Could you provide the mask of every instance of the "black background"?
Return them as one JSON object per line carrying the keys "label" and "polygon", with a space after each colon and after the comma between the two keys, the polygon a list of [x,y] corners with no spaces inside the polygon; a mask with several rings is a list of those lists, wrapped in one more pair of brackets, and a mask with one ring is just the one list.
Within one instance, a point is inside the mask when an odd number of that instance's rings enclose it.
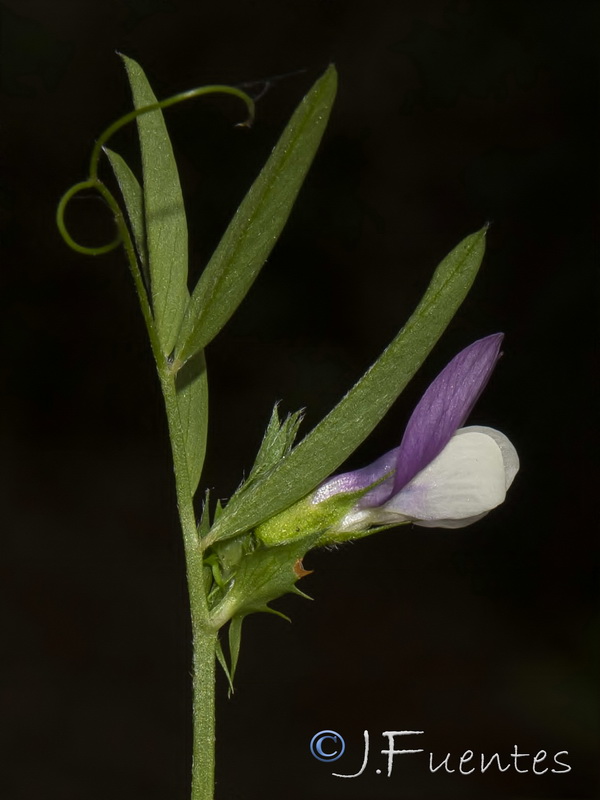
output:
{"label": "black background", "polygon": [[[341,87],[324,142],[283,236],[243,307],[208,351],[212,417],[205,485],[227,498],[251,463],[275,399],[285,410],[307,407],[305,432],[322,417],[387,344],[418,301],[436,264],[462,237],[492,220],[484,266],[468,299],[420,373],[347,467],[360,467],[397,443],[411,409],[436,372],[461,348],[482,335],[505,330],[504,357],[471,419],[506,431],[519,451],[523,465],[505,504],[475,526],[454,532],[403,528],[305,559],[315,573],[302,583],[315,602],[288,597],[278,603],[294,624],[263,615],[247,621],[235,696],[228,702],[224,681],[218,682],[218,796],[221,800],[296,799],[597,798],[597,692],[593,661],[599,629],[595,583],[598,485],[592,478],[595,435],[593,285],[597,88],[594,56],[597,4],[575,0],[448,2],[442,0],[261,2],[157,0],[5,1],[0,4],[0,336],[0,454],[2,637],[0,785],[3,798],[39,798],[187,798],[190,762],[190,630],[166,429],[154,370],[126,265],[119,252],[93,260],[69,251],[55,231],[54,210],[61,192],[82,177],[93,138],[130,105],[117,49],[141,61],[159,98],[209,81],[238,83],[302,72],[271,83],[251,131],[234,128],[242,112],[232,99],[198,101],[167,113],[187,203],[194,280],[301,96],[330,61],[337,63]],[[569,774],[531,775],[531,758],[518,762],[528,773],[429,774],[427,752],[456,761],[465,750],[508,758],[515,745],[527,753],[568,751]],[[398,758],[392,778],[374,772],[384,767],[382,730],[424,729],[407,747],[423,747],[427,753]],[[111,232],[100,202],[81,200],[70,219],[81,240],[100,241]],[[348,753],[332,766],[316,762],[307,751],[311,735],[328,727],[342,733]],[[365,775],[350,781],[330,777],[359,769],[364,728],[372,735],[372,757]],[[131,154],[133,139],[125,134],[114,146]]]}

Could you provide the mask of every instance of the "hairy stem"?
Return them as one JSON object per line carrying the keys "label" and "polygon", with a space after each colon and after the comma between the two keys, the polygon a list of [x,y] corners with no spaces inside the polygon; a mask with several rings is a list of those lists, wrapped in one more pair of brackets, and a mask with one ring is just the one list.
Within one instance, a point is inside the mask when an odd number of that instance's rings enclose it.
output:
{"label": "hairy stem", "polygon": [[[94,255],[107,252],[122,244],[125,251],[147,329],[164,399],[172,451],[178,510],[183,535],[193,635],[193,735],[192,800],[214,800],[215,718],[215,665],[218,627],[211,621],[203,578],[203,543],[198,536],[186,450],[185,437],[180,415],[175,380],[177,371],[163,352],[156,328],[152,309],[130,232],[121,209],[112,194],[97,176],[97,163],[102,145],[115,130],[141,113],[177,102],[181,99],[217,90],[235,94],[247,100],[251,113],[253,109],[252,101],[242,92],[224,87],[210,87],[179,95],[166,101],[131,113],[107,130],[94,150],[90,178],[74,186],[62,197],[57,210],[57,225],[65,241],[77,252]],[[99,247],[88,247],[78,244],[69,234],[64,220],[65,210],[71,198],[79,192],[91,189],[99,191],[114,215],[118,234],[110,244]]]}
{"label": "hairy stem", "polygon": [[193,717],[194,723],[193,742],[192,782],[191,800],[214,800],[215,730],[215,664],[217,637],[217,632],[203,627],[194,621],[194,614],[192,611],[194,660],[193,693]]}
{"label": "hairy stem", "polygon": [[148,331],[165,404],[172,450],[178,510],[183,536],[193,635],[193,733],[192,800],[214,800],[215,729],[215,667],[217,631],[211,623],[203,578],[203,557],[202,542],[198,536],[189,475],[184,435],[179,412],[174,370],[162,352],[129,232],[118,207],[113,199],[113,207],[136,287]]}
{"label": "hairy stem", "polygon": [[175,378],[170,365],[161,354],[155,353],[167,414],[173,457],[178,507],[184,542],[193,636],[193,731],[192,800],[213,800],[214,789],[215,735],[215,666],[217,638],[217,631],[211,623],[203,579],[203,557],[202,544],[197,530],[188,470],[185,442],[176,397]]}

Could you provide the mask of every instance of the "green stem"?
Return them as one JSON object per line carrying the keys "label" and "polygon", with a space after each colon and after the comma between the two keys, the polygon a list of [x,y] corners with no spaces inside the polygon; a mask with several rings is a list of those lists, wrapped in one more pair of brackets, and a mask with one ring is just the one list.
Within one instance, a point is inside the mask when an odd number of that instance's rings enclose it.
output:
{"label": "green stem", "polygon": [[138,265],[132,240],[122,214],[114,198],[105,189],[104,196],[114,213],[140,301],[149,336],[164,399],[172,450],[178,510],[183,534],[193,636],[193,739],[192,800],[214,800],[215,729],[215,669],[217,630],[211,623],[203,578],[203,547],[197,529],[190,482],[184,436],[179,412],[173,366],[164,355],[157,335],[147,295]]}
{"label": "green stem", "polygon": [[213,800],[214,790],[215,735],[215,665],[217,638],[217,628],[211,623],[203,577],[203,554],[202,543],[197,531],[184,439],[176,396],[175,377],[172,366],[157,348],[155,356],[167,413],[173,458],[178,508],[183,534],[193,636],[193,733],[192,800]]}
{"label": "green stem", "polygon": [[173,366],[164,355],[157,335],[149,303],[130,234],[116,202],[106,198],[113,209],[134,279],[148,331],[165,404],[172,450],[178,510],[183,535],[193,637],[193,735],[192,800],[214,800],[215,730],[215,669],[217,630],[211,623],[203,577],[203,543],[198,535],[189,474],[184,433],[181,425]]}
{"label": "green stem", "polygon": [[214,800],[215,729],[215,673],[217,632],[204,627],[195,620],[192,610],[194,662],[193,691],[193,748],[191,800]]}
{"label": "green stem", "polygon": [[188,575],[188,582],[195,581],[195,586],[190,585],[190,597],[194,589],[194,596],[199,602],[202,597],[205,612],[203,621],[208,622],[208,611],[202,578],[203,557],[202,543],[198,535],[189,476],[185,440],[180,417],[175,384],[175,374],[170,363],[162,353],[159,342],[154,353],[167,415],[174,467],[178,510],[183,534]]}
{"label": "green stem", "polygon": [[[215,725],[215,665],[218,628],[211,620],[203,577],[203,543],[198,535],[187,458],[184,433],[180,417],[175,380],[176,371],[162,350],[154,322],[152,310],[129,230],[120,207],[111,193],[97,176],[97,163],[101,144],[119,127],[139,114],[177,102],[181,99],[216,90],[228,91],[226,87],[208,87],[208,89],[185,93],[158,104],[133,112],[108,129],[94,150],[90,177],[70,189],[62,198],[57,209],[57,225],[66,242],[78,252],[95,255],[107,252],[122,243],[127,257],[149,336],[164,399],[172,450],[178,510],[183,534],[193,636],[193,741],[192,800],[214,800]],[[93,248],[80,245],[70,236],[64,220],[65,210],[70,199],[81,190],[96,189],[107,203],[115,217],[118,235],[109,245]],[[230,93],[245,97],[243,93],[233,89]]]}

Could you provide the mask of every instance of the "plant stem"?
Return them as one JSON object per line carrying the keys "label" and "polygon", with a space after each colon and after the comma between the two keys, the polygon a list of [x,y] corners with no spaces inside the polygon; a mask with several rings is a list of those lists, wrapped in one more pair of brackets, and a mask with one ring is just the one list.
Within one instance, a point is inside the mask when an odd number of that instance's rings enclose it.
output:
{"label": "plant stem", "polygon": [[215,664],[218,629],[211,624],[203,578],[203,556],[202,543],[197,532],[188,468],[184,437],[178,408],[174,375],[168,362],[155,353],[167,414],[173,457],[178,507],[184,542],[193,637],[193,727],[192,800],[213,800],[214,789],[215,735]]}
{"label": "plant stem", "polygon": [[[117,128],[141,113],[166,106],[185,98],[216,90],[229,92],[246,99],[252,113],[253,103],[243,92],[225,87],[208,87],[208,89],[195,90],[131,113],[107,130],[94,149],[89,178],[73,187],[61,198],[57,211],[57,223],[62,236],[72,248],[80,252],[96,255],[111,250],[121,242],[125,251],[149,336],[164,399],[172,451],[178,510],[183,535],[193,635],[193,739],[192,800],[214,800],[215,724],[215,668],[218,627],[211,620],[204,582],[203,543],[198,534],[186,450],[186,444],[180,416],[175,379],[177,370],[164,354],[154,322],[154,317],[130,233],[121,209],[111,193],[97,177],[97,165],[102,145]],[[71,197],[81,190],[95,188],[104,198],[114,215],[119,235],[110,245],[94,248],[81,246],[71,238],[64,221],[64,211]]]}
{"label": "plant stem", "polygon": [[193,692],[193,748],[191,800],[214,800],[215,729],[215,655],[217,640],[217,632],[203,627],[194,621],[194,614],[192,610],[194,661]]}
{"label": "plant stem", "polygon": [[172,451],[178,509],[183,535],[193,637],[193,747],[191,800],[214,800],[215,733],[215,666],[218,629],[211,624],[203,577],[203,547],[197,531],[184,437],[179,411],[175,381],[176,373],[162,352],[130,235],[118,206],[113,200],[113,207],[140,301],[149,336],[164,399]]}

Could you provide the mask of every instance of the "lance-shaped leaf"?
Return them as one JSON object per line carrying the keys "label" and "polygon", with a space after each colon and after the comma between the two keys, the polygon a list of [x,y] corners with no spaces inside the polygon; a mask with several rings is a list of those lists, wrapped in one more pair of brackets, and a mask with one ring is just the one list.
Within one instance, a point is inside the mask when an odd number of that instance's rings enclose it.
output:
{"label": "lance-shaped leaf", "polygon": [[240,652],[242,627],[245,615],[234,616],[230,621],[228,631],[229,653],[229,663],[228,663],[220,641],[217,641],[216,654],[219,662],[224,671],[229,685],[228,692],[228,698],[234,693],[234,679]]}
{"label": "lance-shaped leaf", "polygon": [[[176,382],[177,403],[185,444],[191,495],[193,496],[198,485],[204,461],[206,446],[208,414],[208,386],[205,359],[203,352],[198,352],[178,374]],[[147,249],[143,194],[138,180],[122,157],[109,149],[104,148],[122,193],[146,284],[150,281],[147,262]],[[185,289],[185,301],[189,301],[189,293]]]}
{"label": "lance-shaped leaf", "polygon": [[192,295],[177,341],[175,356],[183,364],[194,352],[205,347],[221,330],[244,298],[270,253],[282,230],[321,140],[335,96],[337,77],[334,66],[330,66],[301,102],[284,131],[267,162],[237,211],[203,273]]}
{"label": "lance-shaped leaf", "polygon": [[[161,110],[141,114],[137,119],[143,171],[143,195],[152,306],[161,347],[164,354],[168,355],[172,352],[188,300],[187,281],[187,228],[179,178],[172,148]],[[158,102],[140,66],[133,60],[123,56],[132,92],[135,107],[139,108]]]}
{"label": "lance-shaped leaf", "polygon": [[177,395],[177,402],[185,444],[191,495],[194,495],[199,483],[204,462],[206,446],[208,419],[208,385],[206,365],[203,351],[194,356],[177,375],[176,383]]}
{"label": "lance-shaped leaf", "polygon": [[283,421],[279,420],[278,403],[273,408],[271,417],[253,466],[247,478],[239,488],[239,492],[246,491],[258,480],[264,478],[270,471],[276,467],[280,460],[287,456],[291,450],[302,420],[303,412],[299,411],[287,415]]}
{"label": "lance-shaped leaf", "polygon": [[148,267],[147,247],[144,214],[143,191],[135,175],[121,156],[105,146],[104,151],[108,158],[123,196],[133,235],[134,242],[141,266],[145,284],[148,290],[150,282]]}
{"label": "lance-shaped leaf", "polygon": [[425,294],[411,318],[374,364],[338,404],[263,481],[258,481],[245,492],[233,496],[208,536],[210,540],[227,538],[254,527],[308,494],[322,481],[337,469],[371,432],[421,365],[445,329],[469,291],[483,258],[487,227],[463,240],[439,265]]}

